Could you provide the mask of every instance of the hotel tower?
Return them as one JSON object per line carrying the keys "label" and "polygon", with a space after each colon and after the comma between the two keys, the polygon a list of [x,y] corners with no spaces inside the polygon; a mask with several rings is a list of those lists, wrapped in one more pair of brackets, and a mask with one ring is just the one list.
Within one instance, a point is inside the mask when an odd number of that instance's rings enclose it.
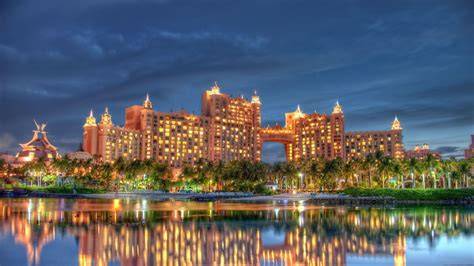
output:
{"label": "hotel tower", "polygon": [[348,159],[359,158],[378,151],[395,158],[403,158],[402,126],[396,117],[390,130],[380,131],[345,132],[342,106],[337,102],[331,114],[304,113],[299,106],[294,112],[285,113],[285,126],[261,127],[261,102],[256,93],[248,101],[243,97],[232,97],[221,92],[219,86],[216,84],[202,94],[201,115],[191,114],[183,110],[176,112],[166,113],[153,110],[153,105],[148,95],[142,105],[135,105],[125,109],[125,125],[121,127],[113,124],[112,117],[106,107],[98,124],[92,110],[86,119],[83,136],[83,149],[101,160],[111,162],[121,157],[132,160],[145,160],[149,159],[168,164],[174,168],[180,168],[186,165],[192,165],[201,159],[215,162],[245,159],[252,161],[260,161],[263,142],[278,142],[284,144],[288,160],[312,159],[318,157],[329,159],[339,158]]}
{"label": "hotel tower", "polygon": [[84,124],[83,149],[105,161],[112,161],[120,157],[144,160],[149,159],[168,164],[172,167],[179,168],[185,165],[191,165],[201,159],[213,161],[226,161],[243,159],[258,161],[261,157],[261,144],[259,133],[261,120],[260,113],[260,99],[255,94],[249,102],[242,97],[233,98],[226,94],[220,93],[220,87],[216,84],[202,94],[202,115],[195,115],[182,110],[177,112],[167,113],[153,110],[153,106],[148,94],[142,105],[135,105],[127,108],[125,112],[125,124],[123,128],[113,124],[112,119],[107,108],[101,118],[101,122],[97,123],[92,111]]}

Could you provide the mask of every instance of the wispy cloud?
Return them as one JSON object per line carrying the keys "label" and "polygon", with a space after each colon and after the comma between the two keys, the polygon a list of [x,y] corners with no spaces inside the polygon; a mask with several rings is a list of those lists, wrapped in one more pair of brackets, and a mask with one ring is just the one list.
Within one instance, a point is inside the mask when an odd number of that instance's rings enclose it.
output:
{"label": "wispy cloud", "polygon": [[1,134],[0,135],[0,151],[4,150],[5,151],[10,151],[15,148],[13,147],[16,145],[17,145],[15,137],[12,134],[8,133],[3,133]]}

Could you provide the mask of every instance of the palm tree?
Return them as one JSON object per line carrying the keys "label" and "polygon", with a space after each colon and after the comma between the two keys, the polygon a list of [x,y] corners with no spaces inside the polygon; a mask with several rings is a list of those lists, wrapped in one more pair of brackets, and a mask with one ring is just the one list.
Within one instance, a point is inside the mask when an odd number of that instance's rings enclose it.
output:
{"label": "palm tree", "polygon": [[471,174],[472,163],[471,162],[467,160],[464,160],[459,163],[458,170],[462,179],[463,184],[464,182],[464,187],[467,188],[471,187],[470,186],[470,182]]}
{"label": "palm tree", "polygon": [[323,159],[319,158],[315,159],[317,160],[311,160],[306,163],[303,171],[309,183],[308,187],[311,188],[315,189],[318,185],[319,179],[320,181],[322,176],[322,172],[325,163]]}
{"label": "palm tree", "polygon": [[359,187],[360,183],[360,182],[359,178],[363,175],[361,175],[363,168],[363,161],[357,158],[352,160],[351,161],[351,166],[353,169],[353,173],[352,177],[356,180],[352,180],[351,182],[355,187]]}
{"label": "palm tree", "polygon": [[367,174],[368,180],[368,187],[372,188],[372,176],[373,172],[376,167],[377,163],[377,161],[374,155],[372,154],[368,154],[363,162],[363,168]]}
{"label": "palm tree", "polygon": [[287,190],[290,185],[291,190],[292,189],[294,189],[296,184],[295,183],[298,173],[298,168],[296,167],[296,163],[293,161],[288,161],[290,162],[285,162],[283,165],[283,172],[285,187]]}
{"label": "palm tree", "polygon": [[416,186],[416,181],[415,177],[416,173],[419,173],[421,169],[421,166],[418,160],[414,158],[412,158],[406,162],[405,163],[407,166],[408,171],[410,175],[412,184],[412,188],[415,188]]}
{"label": "palm tree", "polygon": [[454,158],[450,158],[449,160],[441,161],[441,163],[440,170],[443,176],[443,184],[444,188],[451,188],[451,179],[452,173],[454,170],[456,162]]}
{"label": "palm tree", "polygon": [[223,185],[223,175],[225,166],[223,162],[221,161],[216,162],[218,163],[213,164],[212,171],[213,180],[215,180],[216,184],[218,190],[222,189]]}
{"label": "palm tree", "polygon": [[437,181],[436,174],[438,170],[439,166],[439,162],[432,154],[428,154],[427,159],[426,157],[425,162],[429,172],[428,172],[430,176],[433,181],[433,188],[437,188]]}
{"label": "palm tree", "polygon": [[125,176],[128,172],[129,164],[123,157],[119,157],[113,164],[112,167],[113,171],[114,183],[114,189],[116,192],[119,188],[120,183],[124,180]]}
{"label": "palm tree", "polygon": [[422,161],[418,161],[419,172],[421,176],[422,180],[422,188],[425,189],[426,189],[426,174],[429,170],[428,164],[427,164],[426,160],[420,160]]}
{"label": "palm tree", "polygon": [[42,158],[40,160],[27,163],[22,167],[22,171],[26,177],[32,177],[28,180],[30,181],[30,185],[33,185],[33,180],[36,180],[37,186],[41,186],[41,181],[42,177],[46,174],[47,170],[47,167],[45,162]]}
{"label": "palm tree", "polygon": [[194,166],[196,173],[196,182],[200,184],[202,188],[208,191],[211,191],[212,181],[211,169],[212,165],[209,161],[206,160],[201,158],[195,162]]}
{"label": "palm tree", "polygon": [[283,177],[284,179],[284,163],[282,162],[277,162],[273,164],[271,168],[271,175],[273,180],[277,185],[280,190],[284,189],[283,188],[284,182]]}
{"label": "palm tree", "polygon": [[321,185],[321,190],[327,189],[332,190],[336,187],[337,183],[337,178],[342,175],[341,174],[343,166],[342,164],[342,160],[338,159],[333,159],[335,160],[330,160],[326,161],[325,165],[322,172]]}
{"label": "palm tree", "polygon": [[342,167],[342,174],[344,177],[344,183],[345,187],[349,187],[348,186],[349,181],[351,186],[355,186],[354,178],[357,174],[358,170],[357,168],[358,166],[358,162],[355,160],[350,160],[346,162],[345,162]]}
{"label": "palm tree", "polygon": [[181,178],[183,179],[184,188],[186,189],[190,188],[189,187],[195,180],[198,174],[196,170],[193,166],[189,165],[185,165],[181,174]]}
{"label": "palm tree", "polygon": [[109,188],[113,179],[113,175],[114,171],[112,165],[109,163],[104,163],[96,165],[92,168],[91,174],[94,180],[96,180],[97,185],[102,188]]}
{"label": "palm tree", "polygon": [[393,163],[391,158],[389,157],[384,157],[380,159],[379,163],[378,172],[379,176],[381,179],[382,187],[385,188],[385,185],[386,181],[390,176],[393,172]]}
{"label": "palm tree", "polygon": [[405,183],[404,176],[407,171],[406,172],[406,168],[404,168],[405,164],[404,165],[403,161],[398,160],[394,160],[393,162],[392,160],[392,172],[399,182],[401,184],[399,184],[400,186],[397,185],[397,187],[401,187],[403,189],[405,188],[404,183]]}
{"label": "palm tree", "polygon": [[170,185],[170,181],[172,177],[172,173],[171,169],[168,164],[164,163],[154,162],[152,166],[151,177],[154,189],[159,189],[168,190]]}
{"label": "palm tree", "polygon": [[378,151],[376,153],[372,154],[372,153],[367,155],[364,161],[363,166],[364,169],[367,174],[369,187],[373,186],[373,176],[378,170],[381,162],[384,156],[382,152]]}

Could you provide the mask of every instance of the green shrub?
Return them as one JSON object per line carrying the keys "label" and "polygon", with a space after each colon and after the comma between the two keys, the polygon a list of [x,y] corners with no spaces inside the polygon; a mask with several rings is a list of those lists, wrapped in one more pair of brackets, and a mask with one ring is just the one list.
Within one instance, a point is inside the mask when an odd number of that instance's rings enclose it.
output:
{"label": "green shrub", "polygon": [[74,191],[79,194],[105,193],[103,192],[106,192],[102,189],[98,189],[82,187],[75,187],[75,188],[70,185],[62,185],[60,186],[56,185],[53,185],[44,187],[32,186],[24,186],[20,188],[31,191],[43,192],[52,193],[68,194],[72,194],[75,192]]}
{"label": "green shrub", "polygon": [[383,189],[375,188],[377,189],[363,188],[350,188],[344,190],[344,194],[357,197],[390,197],[401,200],[422,200],[426,201],[447,200],[458,200],[470,198],[474,198],[474,188],[458,189]]}
{"label": "green shrub", "polygon": [[265,195],[272,195],[276,194],[276,192],[268,188],[262,183],[263,184],[259,184],[255,187],[254,191],[256,194]]}

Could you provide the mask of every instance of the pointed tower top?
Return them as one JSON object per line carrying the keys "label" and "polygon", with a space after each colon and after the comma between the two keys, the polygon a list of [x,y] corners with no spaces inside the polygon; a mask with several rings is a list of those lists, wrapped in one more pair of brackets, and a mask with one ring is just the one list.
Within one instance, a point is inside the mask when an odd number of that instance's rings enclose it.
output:
{"label": "pointed tower top", "polygon": [[210,88],[211,89],[207,91],[207,93],[212,95],[216,94],[220,94],[220,87],[218,85],[217,81],[214,81],[214,85]]}
{"label": "pointed tower top", "polygon": [[149,94],[147,92],[146,97],[146,98],[143,104],[143,106],[147,109],[151,109],[153,108],[152,103],[150,100]]}
{"label": "pointed tower top", "polygon": [[33,120],[36,127],[36,131],[35,129],[33,132],[37,131],[35,132],[43,133],[45,132],[46,124],[47,123],[44,123],[38,124],[36,120],[34,118]]}
{"label": "pointed tower top", "polygon": [[291,115],[295,118],[300,118],[305,116],[305,115],[302,111],[299,104],[298,103],[296,110],[293,112],[288,114]]}
{"label": "pointed tower top", "polygon": [[112,117],[109,113],[108,107],[106,107],[104,113],[102,114],[100,124],[103,125],[113,125],[112,121]]}
{"label": "pointed tower top", "polygon": [[299,103],[297,106],[297,110],[296,108],[295,112],[300,113],[302,113]]}
{"label": "pointed tower top", "polygon": [[93,114],[93,110],[91,108],[89,115],[86,119],[86,121],[84,125],[84,127],[89,126],[96,126],[97,124],[96,125],[96,120]]}
{"label": "pointed tower top", "polygon": [[334,106],[332,114],[341,114],[343,113],[342,108],[342,106],[340,105],[338,100],[337,99],[335,106]]}
{"label": "pointed tower top", "polygon": [[251,100],[251,103],[260,104],[261,104],[259,96],[257,94],[257,90],[254,90],[254,93]]}
{"label": "pointed tower top", "polygon": [[400,121],[399,121],[397,116],[395,116],[393,123],[392,121],[391,129],[394,130],[402,130],[401,124]]}

